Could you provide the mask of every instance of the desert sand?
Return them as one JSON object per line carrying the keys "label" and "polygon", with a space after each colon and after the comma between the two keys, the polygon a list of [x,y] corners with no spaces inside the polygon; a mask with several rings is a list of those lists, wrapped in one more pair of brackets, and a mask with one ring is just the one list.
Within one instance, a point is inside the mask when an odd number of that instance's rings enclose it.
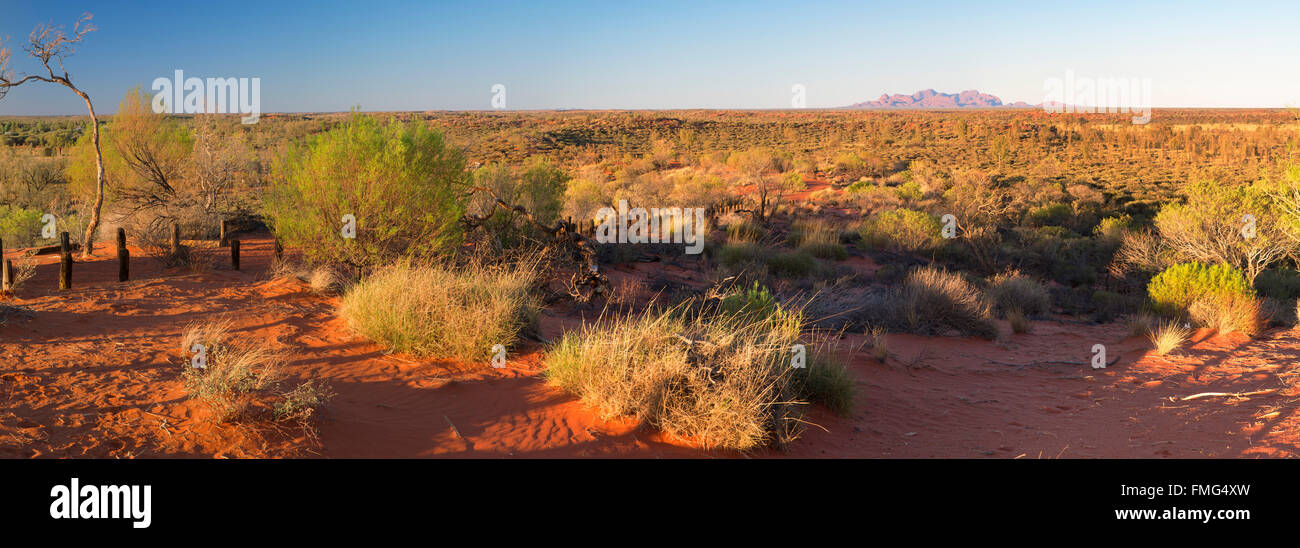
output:
{"label": "desert sand", "polygon": [[[543,343],[527,340],[500,370],[488,364],[419,359],[393,354],[352,334],[334,313],[337,297],[315,295],[297,278],[269,279],[272,242],[266,234],[242,235],[242,271],[230,271],[225,249],[215,250],[217,268],[201,273],[164,269],[133,248],[132,281],[119,283],[110,244],[99,244],[95,259],[75,264],[73,290],[57,290],[57,255],[40,256],[36,277],[5,303],[31,309],[34,319],[15,318],[0,329],[0,457],[201,458],[484,457],[488,458],[605,457],[659,458],[828,457],[907,458],[1300,457],[1295,378],[1300,336],[1289,328],[1269,330],[1255,339],[1203,330],[1172,356],[1155,356],[1146,338],[1129,336],[1122,323],[1093,324],[1065,318],[1035,321],[1029,334],[1013,334],[1004,322],[1000,341],[889,334],[890,355],[883,363],[872,358],[862,335],[845,334],[839,342],[859,388],[853,416],[843,419],[815,406],[803,437],[783,450],[769,449],[747,454],[704,449],[694,440],[672,439],[632,420],[603,421],[573,397],[545,383],[540,362]],[[337,394],[317,421],[316,437],[294,427],[217,423],[203,404],[187,400],[181,382],[180,334],[187,324],[223,316],[232,320],[239,336],[265,339],[294,350],[285,382],[317,377],[328,381]],[[573,306],[546,308],[539,321],[540,338],[551,340],[600,312]],[[614,287],[643,285],[652,270],[689,281],[690,271],[660,264],[612,268]],[[1104,343],[1114,364],[1099,370],[1087,364],[1093,343]],[[1181,398],[1204,392],[1269,392],[1247,397]],[[854,268],[873,269],[870,260],[856,259]]]}

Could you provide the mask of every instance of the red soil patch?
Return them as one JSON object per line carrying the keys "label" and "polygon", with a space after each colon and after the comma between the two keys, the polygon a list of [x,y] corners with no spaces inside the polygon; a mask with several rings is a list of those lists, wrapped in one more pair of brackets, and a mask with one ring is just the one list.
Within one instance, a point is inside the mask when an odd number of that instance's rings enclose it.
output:
{"label": "red soil patch", "polygon": [[[37,274],[8,304],[24,305],[37,315],[32,321],[17,319],[0,328],[0,457],[278,457],[282,456],[367,457],[735,457],[733,453],[701,450],[628,421],[603,421],[540,377],[540,345],[526,344],[500,371],[486,364],[425,360],[386,354],[382,348],[353,336],[333,313],[337,298],[312,295],[298,280],[267,280],[270,239],[245,235],[240,273],[222,267],[200,274],[164,270],[134,249],[132,282],[116,283],[117,265],[106,245],[92,261],[75,264],[73,291],[56,290],[57,256],[40,256]],[[1199,338],[1191,347],[1170,357],[1148,356],[1145,338],[1127,337],[1121,326],[1039,321],[1031,334],[1008,335],[1000,342],[890,335],[891,357],[882,364],[855,350],[863,337],[850,335],[841,341],[860,390],[854,416],[840,419],[815,406],[807,418],[816,425],[786,451],[760,451],[758,457],[1240,457],[1300,455],[1294,360],[1300,353],[1300,340],[1293,331],[1273,331],[1253,340],[1233,335]],[[295,428],[215,423],[204,405],[187,401],[180,380],[179,338],[186,324],[227,315],[240,336],[263,338],[295,350],[286,382],[320,376],[338,393],[319,422],[318,441]],[[612,272],[616,285],[646,284],[658,276],[690,287],[695,280],[687,267],[644,262]],[[582,323],[584,312],[575,307],[557,307],[542,314],[541,336],[551,339]],[[1097,371],[1086,365],[1004,365],[1054,360],[1087,363],[1096,342],[1120,362]],[[1205,391],[1238,392],[1277,389],[1277,393],[1245,399],[1215,398],[1181,401],[1181,397]],[[213,251],[217,263],[229,265],[225,249]]]}

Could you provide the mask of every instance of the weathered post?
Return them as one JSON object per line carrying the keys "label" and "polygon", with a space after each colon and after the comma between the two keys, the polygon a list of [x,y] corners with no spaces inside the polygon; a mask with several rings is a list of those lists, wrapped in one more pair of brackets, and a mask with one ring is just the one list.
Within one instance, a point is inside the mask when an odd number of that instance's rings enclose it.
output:
{"label": "weathered post", "polygon": [[69,233],[65,231],[60,234],[60,267],[59,290],[67,290],[71,289],[72,264],[72,258],[69,239]]}
{"label": "weathered post", "polygon": [[117,230],[117,237],[116,241],[117,247],[117,255],[119,263],[119,282],[126,282],[129,278],[129,251],[127,248],[125,230],[121,226]]}
{"label": "weathered post", "polygon": [[219,243],[219,247],[227,247],[229,244],[227,233],[228,227],[227,229],[228,221],[225,219],[221,219],[220,222]]}
{"label": "weathered post", "polygon": [[0,275],[0,289],[11,291],[14,290],[12,286],[14,278],[12,261],[6,258],[3,262],[3,271]]}
{"label": "weathered post", "polygon": [[172,225],[171,244],[171,251],[174,253],[179,252],[180,248],[180,229],[179,224],[174,222]]}
{"label": "weathered post", "polygon": [[231,253],[231,257],[232,269],[236,271],[240,270],[240,241],[236,239],[229,242]]}

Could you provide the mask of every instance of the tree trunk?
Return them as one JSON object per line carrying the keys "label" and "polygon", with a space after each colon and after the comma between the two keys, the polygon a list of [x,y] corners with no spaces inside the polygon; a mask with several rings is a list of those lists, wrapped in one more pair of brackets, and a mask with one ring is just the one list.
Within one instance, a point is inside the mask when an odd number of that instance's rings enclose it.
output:
{"label": "tree trunk", "polygon": [[84,243],[82,254],[83,258],[90,258],[93,254],[95,237],[99,227],[102,206],[104,199],[105,182],[104,178],[105,172],[100,142],[100,133],[95,112],[90,98],[80,90],[73,88],[76,93],[84,100],[88,108],[92,129],[93,144],[96,156],[97,172],[97,192],[89,223],[83,239]]}

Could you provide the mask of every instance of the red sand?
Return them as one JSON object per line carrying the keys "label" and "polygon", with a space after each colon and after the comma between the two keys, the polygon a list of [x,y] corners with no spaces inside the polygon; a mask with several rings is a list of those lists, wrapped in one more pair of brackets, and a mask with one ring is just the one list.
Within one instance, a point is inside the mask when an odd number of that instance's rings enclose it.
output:
{"label": "red sand", "polygon": [[[540,345],[526,343],[502,370],[485,364],[424,360],[395,355],[350,334],[334,313],[335,298],[313,296],[298,280],[266,280],[271,244],[265,236],[243,237],[242,273],[220,268],[204,274],[165,271],[133,249],[133,280],[120,285],[110,248],[100,245],[97,259],[75,265],[72,291],[56,290],[57,256],[42,256],[36,277],[9,302],[31,308],[37,319],[0,326],[0,457],[429,457],[737,457],[736,453],[702,450],[628,421],[605,422],[540,377]],[[891,357],[883,364],[870,358],[860,335],[841,340],[860,391],[854,416],[842,420],[815,406],[807,419],[816,424],[786,451],[763,450],[755,456],[1072,458],[1087,457],[1272,457],[1299,456],[1294,359],[1300,355],[1300,337],[1291,330],[1272,330],[1256,339],[1200,332],[1194,344],[1171,357],[1149,356],[1147,340],[1127,336],[1122,326],[1039,320],[1030,334],[1007,335],[1000,341],[890,335]],[[241,336],[265,338],[294,350],[287,382],[316,377],[327,379],[337,394],[320,422],[316,441],[295,428],[217,424],[202,404],[187,402],[180,381],[179,339],[185,325],[225,314]],[[655,271],[689,284],[687,270],[655,263],[617,270],[614,284],[639,285]],[[579,314],[559,309],[543,313],[540,332],[549,339],[582,322]],[[1086,365],[1004,365],[1055,360],[1088,363],[1095,343],[1103,343],[1116,364],[1097,371]],[[1209,398],[1181,402],[1180,398],[1203,391],[1241,392],[1277,389],[1276,393],[1244,399]]]}

